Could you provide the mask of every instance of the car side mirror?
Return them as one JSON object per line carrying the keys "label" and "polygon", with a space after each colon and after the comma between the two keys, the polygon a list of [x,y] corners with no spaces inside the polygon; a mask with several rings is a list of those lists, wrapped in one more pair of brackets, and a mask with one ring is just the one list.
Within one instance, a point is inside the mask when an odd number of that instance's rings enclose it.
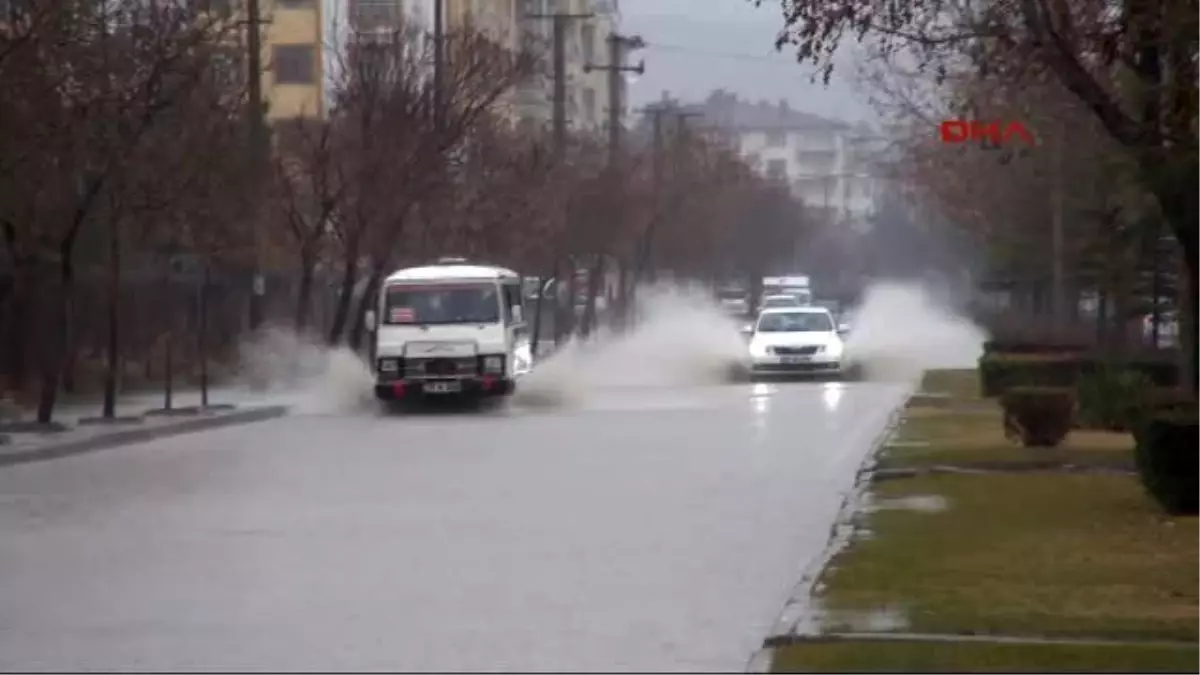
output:
{"label": "car side mirror", "polygon": [[373,332],[376,328],[376,315],[374,311],[369,310],[364,313],[363,321],[365,329],[369,332]]}
{"label": "car side mirror", "polygon": [[746,324],[741,329],[741,334],[745,336],[749,336],[753,335],[754,331],[754,326],[751,324]]}
{"label": "car side mirror", "polygon": [[839,324],[837,328],[837,332],[841,335],[847,335],[850,331],[850,326],[844,323],[843,324]]}

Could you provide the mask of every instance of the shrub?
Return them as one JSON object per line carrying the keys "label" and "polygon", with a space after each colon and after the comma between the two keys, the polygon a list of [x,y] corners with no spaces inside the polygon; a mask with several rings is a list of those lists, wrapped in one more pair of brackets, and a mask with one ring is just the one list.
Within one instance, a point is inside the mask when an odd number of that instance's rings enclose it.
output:
{"label": "shrub", "polygon": [[1145,376],[1154,386],[1167,388],[1180,386],[1181,378],[1181,373],[1179,365],[1173,358],[1149,357],[1132,359],[1129,363],[1129,367]]}
{"label": "shrub", "polygon": [[1101,429],[1113,431],[1126,431],[1131,428],[1145,399],[1146,394],[1152,387],[1153,383],[1147,376],[1138,371],[1113,367],[1105,367],[1098,370],[1081,375],[1077,388],[1079,413],[1078,422],[1084,428]]}
{"label": "shrub", "polygon": [[1076,401],[1074,390],[1066,387],[1051,387],[1019,386],[1007,389],[1002,396],[1002,403],[1006,436],[1019,438],[1025,447],[1057,447],[1068,434],[1072,425]]}
{"label": "shrub", "polygon": [[1188,413],[1197,411],[1198,402],[1195,394],[1188,390],[1177,388],[1150,387],[1142,391],[1135,405],[1129,413],[1128,429],[1135,432],[1144,427],[1156,414],[1173,412]]}
{"label": "shrub", "polygon": [[1064,343],[1049,341],[1014,339],[991,339],[983,343],[984,354],[1061,354],[1065,355],[1078,354],[1086,351],[1087,347],[1082,344]]}
{"label": "shrub", "polygon": [[1200,430],[1195,408],[1188,411],[1169,411],[1156,413],[1138,432],[1135,455],[1139,476],[1148,493],[1171,515],[1196,515],[1198,510],[1198,475],[1200,471],[1200,452],[1197,448],[1197,436]]}
{"label": "shrub", "polygon": [[1007,389],[1014,386],[1074,387],[1080,377],[1082,362],[1078,357],[1065,354],[996,354],[984,354],[979,362],[980,378],[983,397],[994,397],[1000,395]]}

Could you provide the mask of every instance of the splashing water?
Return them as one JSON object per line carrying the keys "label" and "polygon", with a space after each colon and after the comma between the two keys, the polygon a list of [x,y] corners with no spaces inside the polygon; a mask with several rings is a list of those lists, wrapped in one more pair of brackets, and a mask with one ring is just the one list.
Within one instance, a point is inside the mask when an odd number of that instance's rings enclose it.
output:
{"label": "splashing water", "polygon": [[638,290],[635,326],[624,333],[601,331],[589,340],[568,343],[520,380],[514,402],[523,405],[556,405],[578,403],[603,389],[691,386],[727,382],[730,366],[744,358],[747,344],[738,331],[738,325],[719,308],[709,291],[699,286],[657,285]]}
{"label": "splashing water", "polygon": [[945,303],[939,302],[928,287],[918,284],[884,282],[868,287],[862,301],[853,313],[854,317],[850,335],[846,338],[846,355],[863,367],[865,379],[880,381],[906,381],[918,379],[924,370],[939,368],[973,368],[981,353],[985,334],[982,329],[957,314]]}
{"label": "splashing water", "polygon": [[269,395],[278,396],[294,403],[296,410],[303,413],[352,413],[369,411],[373,403],[373,377],[367,365],[348,348],[332,348],[284,329],[275,328],[265,331],[240,347],[240,378],[243,384]]}
{"label": "splashing water", "polygon": [[[732,365],[745,361],[747,347],[737,322],[724,313],[707,289],[701,286],[661,285],[639,289],[635,326],[624,333],[602,330],[588,340],[569,342],[520,380],[513,402],[523,408],[578,404],[606,390],[707,386],[728,383]],[[984,331],[936,300],[928,288],[916,284],[882,283],[870,287],[854,313],[854,322],[846,343],[847,356],[863,366],[867,381],[913,381],[929,368],[973,367],[981,351]],[[313,414],[354,414],[375,411],[372,373],[362,359],[347,348],[332,348],[283,329],[266,331],[241,347],[240,382],[262,392],[292,401],[298,411]]]}

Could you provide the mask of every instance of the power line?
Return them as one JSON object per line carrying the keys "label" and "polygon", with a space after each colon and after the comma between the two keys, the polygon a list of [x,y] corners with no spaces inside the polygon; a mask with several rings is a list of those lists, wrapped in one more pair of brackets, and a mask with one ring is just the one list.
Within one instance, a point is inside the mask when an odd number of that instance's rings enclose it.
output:
{"label": "power line", "polygon": [[796,67],[797,63],[794,59],[781,55],[758,54],[743,52],[734,52],[708,49],[656,42],[648,42],[646,48],[652,50],[667,51],[734,60],[763,62],[783,66]]}

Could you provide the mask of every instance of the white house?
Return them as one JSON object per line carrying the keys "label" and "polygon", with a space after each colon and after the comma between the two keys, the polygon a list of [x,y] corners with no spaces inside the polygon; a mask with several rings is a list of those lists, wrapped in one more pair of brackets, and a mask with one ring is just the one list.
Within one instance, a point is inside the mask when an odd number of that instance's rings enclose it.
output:
{"label": "white house", "polygon": [[714,129],[741,154],[747,162],[768,177],[786,182],[794,194],[808,205],[824,210],[830,218],[861,228],[875,212],[882,187],[872,170],[873,160],[883,144],[883,140],[864,125],[853,125],[793,109],[785,100],[775,103],[745,101],[723,90],[716,90],[703,103],[684,107],[703,115],[703,124]]}

